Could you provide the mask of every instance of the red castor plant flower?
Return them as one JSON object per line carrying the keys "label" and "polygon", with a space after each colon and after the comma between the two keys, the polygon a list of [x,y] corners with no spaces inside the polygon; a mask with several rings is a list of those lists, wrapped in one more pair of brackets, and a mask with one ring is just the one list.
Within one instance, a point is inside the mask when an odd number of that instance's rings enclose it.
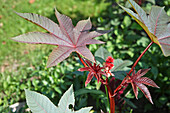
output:
{"label": "red castor plant flower", "polygon": [[114,60],[111,56],[107,56],[109,57],[106,59],[105,65],[104,63],[105,71],[106,75],[107,73],[107,77],[112,76],[113,76],[115,75],[111,73],[111,70],[114,66]]}
{"label": "red castor plant flower", "polygon": [[98,84],[101,79],[102,74],[103,75],[107,75],[101,70],[105,68],[104,67],[100,67],[98,64],[97,66],[95,62],[93,66],[90,61],[86,60],[85,60],[88,65],[88,67],[84,67],[77,70],[80,71],[89,71],[89,73],[86,80],[85,85],[86,87],[87,85],[91,80],[93,77],[93,76],[96,77],[96,78],[98,82]]}
{"label": "red castor plant flower", "polygon": [[134,93],[137,99],[138,99],[138,91],[137,87],[142,91],[147,99],[153,104],[153,103],[150,93],[148,89],[144,84],[154,87],[159,88],[154,81],[146,77],[141,77],[146,74],[150,69],[140,69],[135,75],[135,71],[132,72],[132,76],[130,76],[130,78],[128,82],[129,83],[131,83]]}

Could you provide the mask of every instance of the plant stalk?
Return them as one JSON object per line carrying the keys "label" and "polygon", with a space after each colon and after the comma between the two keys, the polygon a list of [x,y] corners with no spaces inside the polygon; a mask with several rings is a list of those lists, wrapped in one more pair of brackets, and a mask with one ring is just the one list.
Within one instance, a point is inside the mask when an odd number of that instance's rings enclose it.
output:
{"label": "plant stalk", "polygon": [[107,93],[109,97],[110,107],[110,112],[108,113],[115,113],[115,101],[113,95],[112,97],[113,93],[109,85],[108,79],[107,76],[104,84],[107,89],[106,88],[106,93]]}
{"label": "plant stalk", "polygon": [[112,97],[112,92],[110,86],[107,84],[105,84],[107,88],[110,102],[110,113],[115,113],[115,101],[113,95]]}
{"label": "plant stalk", "polygon": [[[109,107],[110,105],[109,98],[108,91],[106,86],[105,84],[105,89],[107,97],[107,103]],[[109,112],[110,113],[110,109]]]}

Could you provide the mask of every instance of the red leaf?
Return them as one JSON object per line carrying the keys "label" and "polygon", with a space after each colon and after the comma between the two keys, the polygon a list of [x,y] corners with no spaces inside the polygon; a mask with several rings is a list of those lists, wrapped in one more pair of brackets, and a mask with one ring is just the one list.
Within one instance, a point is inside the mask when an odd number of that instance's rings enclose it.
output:
{"label": "red leaf", "polygon": [[153,102],[149,91],[147,87],[144,85],[140,83],[135,82],[136,86],[142,91],[147,99],[153,104]]}
{"label": "red leaf", "polygon": [[86,46],[78,46],[77,48],[76,46],[76,51],[84,57],[90,60],[91,61],[95,62],[93,55],[90,51]]}
{"label": "red leaf", "polygon": [[89,73],[86,80],[85,85],[86,87],[87,85],[91,80],[93,77],[93,76],[92,72],[89,72]]}
{"label": "red leaf", "polygon": [[154,87],[160,88],[155,84],[155,83],[154,81],[146,77],[141,77],[146,74],[150,69],[140,69],[135,75],[135,70],[133,70],[132,75],[131,77],[130,75],[130,81],[129,79],[128,83],[130,82],[131,84],[136,98],[138,99],[137,95],[138,97],[138,92],[137,87],[142,91],[147,99],[153,104],[151,96],[149,91],[145,85],[142,84],[144,84]]}
{"label": "red leaf", "polygon": [[95,62],[93,66],[90,61],[86,60],[85,60],[88,65],[88,67],[86,67],[78,69],[78,71],[89,71],[89,73],[86,80],[85,85],[86,86],[91,80],[93,76],[96,78],[98,83],[100,82],[101,78],[102,75],[106,75],[107,74],[102,71],[103,67],[101,67],[98,65],[95,64]]}
{"label": "red leaf", "polygon": [[155,82],[152,80],[146,77],[143,77],[138,79],[137,78],[136,82],[142,83],[150,86],[159,88],[159,86],[157,86]]}
{"label": "red leaf", "polygon": [[138,99],[138,91],[137,86],[133,83],[131,83],[133,89],[136,99]]}
{"label": "red leaf", "polygon": [[30,33],[18,36],[13,38],[13,40],[24,43],[41,44],[59,45],[58,46],[58,48],[54,49],[52,53],[50,55],[48,60],[47,67],[50,67],[56,65],[60,62],[67,58],[71,53],[76,51],[77,52],[86,58],[93,62],[95,62],[93,54],[90,51],[86,46],[86,45],[91,44],[100,44],[104,42],[93,39],[95,37],[100,36],[106,33],[111,32],[109,31],[95,31],[89,32],[92,26],[90,19],[79,21],[76,26],[76,27],[73,26],[71,18],[67,16],[61,14],[56,10],[55,9],[55,13],[59,23],[59,25],[47,18],[36,14],[28,13],[15,13],[17,14],[21,17],[43,28],[49,32],[50,32],[50,34],[37,32]]}
{"label": "red leaf", "polygon": [[71,47],[59,46],[57,48],[53,49],[52,53],[51,53],[47,62],[47,67],[50,67],[59,64],[57,63],[65,59],[74,51],[75,51],[75,49]]}
{"label": "red leaf", "polygon": [[61,30],[63,34],[67,37],[68,37],[68,39],[72,42],[73,46],[75,44],[74,40],[75,42],[74,38],[74,34],[73,30],[74,26],[73,26],[71,18],[70,18],[66,16],[61,14],[55,9],[55,13],[59,23],[60,27]]}
{"label": "red leaf", "polygon": [[147,69],[140,69],[137,73],[135,78],[137,79],[146,74],[150,69],[151,68]]}

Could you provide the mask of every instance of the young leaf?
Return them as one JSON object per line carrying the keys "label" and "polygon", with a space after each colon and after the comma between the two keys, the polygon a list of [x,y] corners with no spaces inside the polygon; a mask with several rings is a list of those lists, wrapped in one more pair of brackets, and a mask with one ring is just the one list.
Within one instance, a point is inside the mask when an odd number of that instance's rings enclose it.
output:
{"label": "young leaf", "polygon": [[78,71],[89,71],[89,73],[86,80],[85,85],[86,87],[88,83],[92,80],[93,76],[96,77],[96,78],[98,82],[99,83],[101,75],[106,75],[106,73],[105,73],[101,70],[105,68],[99,66],[98,64],[97,66],[95,62],[93,66],[92,63],[90,61],[86,60],[86,62],[88,65],[88,67],[79,68]]}
{"label": "young leaf", "polygon": [[154,6],[153,5],[149,15],[147,16],[146,12],[136,3],[132,0],[128,0],[132,7],[135,11],[134,13],[132,10],[131,10],[120,5],[119,6],[123,8],[130,16],[135,19],[138,23],[146,32],[152,41],[160,46],[165,57],[166,56],[170,56],[170,23],[170,19],[169,17],[164,10],[164,7]]}
{"label": "young leaf", "polygon": [[89,112],[92,108],[93,107],[89,107],[83,108],[75,112],[73,110],[69,109],[69,105],[72,104],[74,108],[74,103],[75,101],[74,96],[73,87],[71,84],[71,86],[64,94],[61,98],[59,102],[58,107],[55,106],[47,97],[43,95],[33,91],[25,90],[26,96],[26,98],[27,104],[33,113],[89,113]]}
{"label": "young leaf", "polygon": [[55,9],[55,13],[59,23],[59,25],[47,18],[36,14],[30,13],[17,13],[16,11],[16,14],[25,19],[41,27],[49,32],[50,32],[50,34],[46,33],[34,32],[25,34],[12,38],[14,40],[18,42],[36,44],[44,44],[57,45],[58,47],[54,49],[50,55],[47,63],[47,67],[50,67],[56,65],[60,62],[67,58],[71,53],[76,51],[77,52],[86,58],[93,62],[95,62],[94,58],[92,54],[88,48],[87,49],[86,45],[93,44],[100,44],[105,43],[94,39],[92,38],[97,37],[109,32],[110,31],[95,31],[89,32],[92,26],[90,19],[79,21],[76,26],[76,27],[73,26],[72,21],[69,17],[66,16],[61,14],[56,10]]}
{"label": "young leaf", "polygon": [[154,87],[158,88],[160,87],[156,85],[154,81],[146,77],[141,77],[146,74],[150,69],[142,69],[140,70],[135,74],[135,71],[132,72],[132,76],[130,76],[130,78],[129,82],[131,83],[134,93],[137,99],[138,97],[137,98],[138,94],[138,90],[137,87],[142,91],[147,99],[153,104],[152,99],[150,93],[148,89],[144,84]]}

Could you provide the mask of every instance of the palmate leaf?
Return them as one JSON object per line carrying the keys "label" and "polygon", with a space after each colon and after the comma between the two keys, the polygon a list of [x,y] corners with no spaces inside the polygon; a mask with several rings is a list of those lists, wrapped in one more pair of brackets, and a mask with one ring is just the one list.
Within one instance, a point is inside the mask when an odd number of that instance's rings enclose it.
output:
{"label": "palmate leaf", "polygon": [[27,104],[33,113],[89,113],[89,111],[93,108],[91,107],[86,107],[81,109],[77,111],[76,111],[69,109],[69,105],[71,104],[74,108],[75,99],[74,98],[73,86],[71,84],[71,86],[64,94],[61,98],[59,102],[58,107],[55,106],[47,97],[43,95],[33,91],[25,90],[26,96],[26,98]]}
{"label": "palmate leaf", "polygon": [[74,108],[75,102],[73,89],[73,85],[71,85],[69,89],[64,93],[60,100],[58,104],[59,112],[60,113],[61,112],[65,113],[69,113],[72,112],[70,108],[69,110],[69,105],[71,104]]}
{"label": "palmate leaf", "polygon": [[130,80],[129,81],[131,84],[136,98],[138,99],[138,91],[137,87],[141,90],[147,99],[153,104],[153,103],[150,93],[148,89],[144,84],[154,87],[159,88],[159,86],[157,86],[155,82],[152,80],[146,77],[141,77],[146,74],[150,69],[140,69],[135,75],[135,71],[132,72],[132,76],[130,76]]}
{"label": "palmate leaf", "polygon": [[16,14],[25,19],[41,27],[49,32],[51,34],[38,32],[33,32],[25,34],[12,38],[14,40],[18,42],[36,44],[44,44],[57,45],[58,47],[54,49],[50,55],[47,63],[47,67],[50,67],[56,65],[60,62],[67,58],[72,52],[76,52],[93,62],[95,62],[94,58],[92,54],[88,48],[87,49],[86,45],[93,44],[100,44],[105,43],[94,39],[92,38],[97,37],[109,32],[110,31],[95,31],[89,32],[92,26],[90,19],[90,18],[86,20],[82,20],[77,23],[76,27],[73,26],[71,18],[61,14],[56,10],[55,9],[55,13],[59,23],[59,25],[47,18],[36,14],[30,13],[17,13],[16,11]]}
{"label": "palmate leaf", "polygon": [[134,13],[132,10],[131,10],[120,5],[131,17],[135,19],[138,23],[146,32],[152,41],[160,46],[163,52],[164,56],[170,56],[170,23],[170,18],[166,13],[164,10],[164,7],[154,6],[153,5],[149,15],[147,16],[146,12],[136,3],[132,0],[128,0],[132,7],[135,11]]}
{"label": "palmate leaf", "polygon": [[43,95],[33,91],[25,90],[26,96],[26,101],[28,106],[31,110],[33,113],[56,113],[54,112],[58,111],[58,109],[47,97]]}

